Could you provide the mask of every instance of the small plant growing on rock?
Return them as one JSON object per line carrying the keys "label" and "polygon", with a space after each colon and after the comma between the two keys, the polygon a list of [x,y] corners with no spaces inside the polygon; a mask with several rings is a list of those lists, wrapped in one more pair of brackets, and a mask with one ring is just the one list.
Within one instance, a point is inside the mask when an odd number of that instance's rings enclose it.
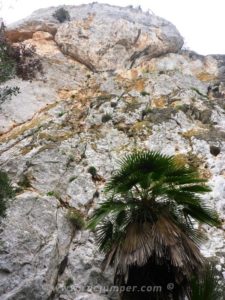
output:
{"label": "small plant growing on rock", "polygon": [[144,96],[142,97],[150,95],[149,93],[145,91],[142,91],[140,92],[141,96]]}
{"label": "small plant growing on rock", "polygon": [[49,191],[48,193],[47,191],[47,196],[54,197],[58,199],[60,199],[60,195],[59,192],[55,191]]}
{"label": "small plant growing on rock", "polygon": [[98,181],[99,182],[103,182],[105,181],[104,177],[103,177],[97,173],[97,171],[95,167],[92,166],[88,168],[88,174],[89,172],[92,176],[92,179],[94,182]]}
{"label": "small plant growing on rock", "polygon": [[96,190],[93,195],[93,198],[99,198],[100,194],[99,191]]}
{"label": "small plant growing on rock", "polygon": [[11,46],[9,42],[6,37],[5,32],[5,26],[2,22],[0,29],[0,83],[4,82],[12,78],[14,78],[13,77],[15,73],[15,63],[11,56],[10,55],[11,50]]}
{"label": "small plant growing on rock", "polygon": [[62,117],[65,113],[65,111],[62,111],[58,113],[58,117]]}
{"label": "small plant growing on rock", "polygon": [[114,108],[118,105],[117,101],[112,101],[110,104],[111,107]]}
{"label": "small plant growing on rock", "polygon": [[185,109],[183,104],[178,104],[180,105],[176,105],[175,108],[177,111],[184,111]]}
{"label": "small plant growing on rock", "polygon": [[65,282],[65,286],[67,287],[71,286],[74,282],[72,278],[70,276]]}
{"label": "small plant growing on rock", "polygon": [[106,115],[105,113],[102,117],[102,122],[105,123],[111,120],[112,118],[111,114],[106,113]]}
{"label": "small plant growing on rock", "polygon": [[152,110],[151,108],[145,108],[147,109],[143,109],[141,113],[141,116],[142,120],[143,120],[145,116],[146,116],[153,111]]}
{"label": "small plant growing on rock", "polygon": [[73,182],[77,177],[78,176],[71,176],[69,179],[69,183]]}
{"label": "small plant growing on rock", "polygon": [[97,171],[95,167],[94,166],[90,166],[88,169],[88,174],[89,172],[92,176],[93,177],[97,175]]}
{"label": "small plant growing on rock", "polygon": [[24,80],[31,80],[35,79],[38,72],[43,75],[43,67],[40,59],[37,55],[35,46],[30,45],[26,45],[22,43],[21,43],[16,46],[13,46],[11,52],[11,56],[14,61],[15,61],[16,65],[16,75]]}
{"label": "small plant growing on rock", "polygon": [[43,68],[40,59],[36,54],[36,48],[31,45],[26,45],[22,43],[18,43],[13,45],[10,42],[6,37],[5,30],[5,26],[2,22],[0,29],[0,84],[12,78],[16,75],[24,80],[33,80],[36,76],[37,72],[43,73]]}
{"label": "small plant growing on rock", "polygon": [[220,147],[212,145],[210,145],[210,153],[214,156],[215,156],[219,155],[221,151]]}
{"label": "small plant growing on rock", "polygon": [[0,217],[5,217],[5,212],[7,208],[7,200],[13,197],[14,193],[12,186],[7,174],[4,172],[0,170]]}
{"label": "small plant growing on rock", "polygon": [[76,209],[74,208],[70,208],[68,209],[67,218],[75,228],[79,230],[85,227],[85,225],[84,216]]}
{"label": "small plant growing on rock", "polygon": [[73,163],[75,160],[74,156],[71,154],[70,154],[67,159],[66,166],[67,167],[69,167],[71,163]]}
{"label": "small plant growing on rock", "polygon": [[27,175],[25,174],[24,174],[18,183],[19,186],[25,189],[31,187],[31,184],[29,179]]}
{"label": "small plant growing on rock", "polygon": [[19,87],[15,86],[17,87],[13,87],[5,86],[7,87],[0,88],[0,104],[4,102],[5,102],[6,99],[12,99],[10,98],[14,95],[15,96],[20,93]]}
{"label": "small plant growing on rock", "polygon": [[[10,55],[11,50],[12,48],[9,42],[6,37],[5,32],[5,25],[2,23],[0,27],[0,84],[1,84],[11,79],[15,76],[15,62]],[[10,99],[12,95],[16,95],[20,92],[18,87],[11,87],[5,86],[7,87],[0,88],[0,104],[4,102],[5,100]]]}
{"label": "small plant growing on rock", "polygon": [[59,21],[60,23],[64,23],[66,21],[70,21],[70,17],[69,13],[66,9],[62,8],[58,8],[60,9],[57,9],[53,15],[53,17]]}

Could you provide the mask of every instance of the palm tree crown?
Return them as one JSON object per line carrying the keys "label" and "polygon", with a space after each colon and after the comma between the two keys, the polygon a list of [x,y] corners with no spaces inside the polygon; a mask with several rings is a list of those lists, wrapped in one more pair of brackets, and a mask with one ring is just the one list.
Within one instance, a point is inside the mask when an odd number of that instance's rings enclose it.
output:
{"label": "palm tree crown", "polygon": [[[199,178],[197,171],[189,167],[177,165],[174,157],[150,151],[140,151],[126,156],[119,162],[120,167],[106,184],[105,191],[107,198],[95,211],[89,223],[88,227],[97,231],[97,240],[100,250],[106,253],[104,268],[112,264],[115,268],[115,278],[119,284],[126,282],[132,272],[132,268],[145,268],[154,270],[154,266],[165,266],[173,274],[173,278],[178,284],[191,278],[194,272],[199,272],[204,260],[198,248],[198,244],[201,239],[199,232],[193,228],[193,220],[213,226],[219,226],[220,222],[217,213],[208,207],[202,199],[201,195],[210,191],[205,179]],[[153,281],[153,275],[144,275]]]}

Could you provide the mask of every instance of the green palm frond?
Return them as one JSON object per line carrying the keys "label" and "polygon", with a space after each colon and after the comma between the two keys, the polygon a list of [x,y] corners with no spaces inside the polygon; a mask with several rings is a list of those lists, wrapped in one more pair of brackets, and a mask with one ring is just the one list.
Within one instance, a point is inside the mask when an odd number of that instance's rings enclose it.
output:
{"label": "green palm frond", "polygon": [[124,234],[125,230],[125,228],[129,223],[131,220],[131,214],[130,210],[126,209],[128,210],[115,210],[111,211],[112,213],[102,220],[100,224],[96,227],[96,233],[97,243],[99,247],[99,250],[104,252],[107,253],[115,242],[117,242],[121,239]]}
{"label": "green palm frond", "polygon": [[200,246],[202,243],[207,241],[207,237],[204,232],[200,230],[195,228],[191,220],[189,220],[189,217],[185,216],[184,215],[177,207],[173,207],[170,210],[169,214],[174,221],[181,230],[197,245]]}
{"label": "green palm frond", "polygon": [[113,242],[113,223],[109,220],[105,220],[97,227],[96,231],[97,237],[97,243],[99,247],[99,250],[102,251],[106,252],[109,251]]}
{"label": "green palm frond", "polygon": [[202,183],[202,184],[207,182],[207,180],[205,179],[200,178],[196,177],[198,176],[195,172],[193,173],[185,174],[177,176],[173,176],[169,174],[167,174],[167,176],[164,180],[164,182],[170,183],[175,185],[177,186],[184,185],[192,185],[198,183]]}
{"label": "green palm frond", "polygon": [[204,205],[200,195],[212,191],[206,184],[206,180],[199,177],[197,172],[195,169],[184,166],[178,166],[175,160],[172,156],[167,156],[156,152],[148,151],[140,151],[124,157],[124,158],[120,160],[120,168],[112,177],[106,185],[105,190],[106,193],[111,193],[111,195],[125,195],[128,191],[143,199],[155,200],[162,199],[169,201],[174,201],[185,208],[184,213],[188,214],[198,221],[207,223],[212,226],[219,226],[220,224],[218,215],[214,211],[209,209],[206,205]]}
{"label": "green palm frond", "polygon": [[120,168],[112,177],[105,187],[105,191],[108,192],[118,193],[125,192],[132,188],[136,184],[143,180],[144,176],[148,175],[151,173],[154,178],[154,180],[158,180],[172,164],[172,157],[160,154],[161,153],[150,151],[138,151],[131,155],[127,155],[119,161]]}
{"label": "green palm frond", "polygon": [[[196,170],[183,166],[178,166],[172,156],[163,155],[157,152],[147,151],[140,151],[124,157],[120,161],[120,168],[112,177],[106,185],[105,191],[110,197],[96,209],[93,216],[88,224],[88,228],[94,229],[106,216],[120,213],[124,214],[127,209],[132,209],[136,213],[135,217],[135,221],[139,220],[148,220],[152,217],[148,217],[156,208],[160,209],[160,202],[164,202],[167,206],[174,205],[178,205],[185,217],[190,216],[200,222],[213,226],[220,226],[219,218],[216,212],[208,207],[203,201],[200,196],[205,193],[212,191],[206,184],[206,180],[198,177]],[[150,209],[142,206],[142,201],[153,201],[155,208]],[[137,206],[141,207],[137,215]]]}
{"label": "green palm frond", "polygon": [[190,300],[223,300],[225,296],[225,289],[219,283],[219,278],[218,278],[214,269],[211,265],[208,265],[205,269],[202,280],[195,279],[197,278],[192,279],[191,286],[191,294],[189,297]]}
{"label": "green palm frond", "polygon": [[123,226],[124,223],[127,218],[127,213],[124,209],[123,211],[120,211],[117,215],[115,219],[115,222],[117,226]]}
{"label": "green palm frond", "polygon": [[111,198],[109,198],[104,202],[100,204],[100,207],[95,210],[93,215],[87,225],[87,228],[91,229],[95,229],[98,224],[106,217],[109,215],[113,214],[117,214],[123,211],[126,211],[126,209],[134,207],[137,205],[135,201],[132,202],[130,201],[125,202],[117,199]]}
{"label": "green palm frond", "polygon": [[168,188],[163,191],[169,200],[173,200],[179,205],[185,205],[190,204],[198,206],[200,205],[201,198],[195,193],[184,191],[177,189],[171,188],[173,189]]}
{"label": "green palm frond", "polygon": [[[204,183],[207,181],[198,177],[197,171],[191,168],[184,166],[178,166],[172,156],[167,156],[156,152],[148,151],[139,151],[125,157],[119,161],[120,165],[120,169],[115,173],[106,185],[105,190],[106,192],[119,193],[123,193],[128,191],[134,186],[139,184],[143,189],[151,188],[157,187],[163,184],[171,185],[175,186],[186,185],[196,185],[196,189],[202,185],[197,185],[197,183]],[[155,188],[155,192],[157,189]]]}
{"label": "green palm frond", "polygon": [[203,204],[199,205],[200,206],[192,205],[191,204],[189,205],[183,209],[184,214],[186,214],[190,216],[197,221],[201,223],[208,224],[208,225],[217,227],[221,226],[221,221],[216,211],[207,206]]}
{"label": "green palm frond", "polygon": [[[180,187],[180,191],[184,192],[199,193],[199,194],[204,193],[211,192],[211,188],[205,185],[193,185],[195,184],[188,186],[182,186]],[[200,182],[204,182],[206,181],[202,181]]]}

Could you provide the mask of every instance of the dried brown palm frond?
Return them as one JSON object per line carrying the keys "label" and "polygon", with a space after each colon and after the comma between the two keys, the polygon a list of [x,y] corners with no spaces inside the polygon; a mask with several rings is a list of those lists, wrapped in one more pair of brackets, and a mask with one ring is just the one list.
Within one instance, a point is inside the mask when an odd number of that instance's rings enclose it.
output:
{"label": "dried brown palm frond", "polygon": [[195,243],[192,240],[184,231],[180,229],[176,223],[167,216],[160,216],[158,220],[154,223],[145,222],[143,223],[132,223],[127,226],[126,230],[126,234],[122,242],[112,248],[106,256],[106,260],[104,262],[104,267],[110,265],[114,265],[116,272],[128,279],[128,275],[130,266],[134,266],[141,267],[148,263],[149,259],[154,259],[154,261],[160,265],[166,262],[170,264],[177,272],[178,275],[176,279],[177,283],[181,281],[181,277],[191,278],[194,271],[198,271],[200,267],[204,264],[204,259]]}

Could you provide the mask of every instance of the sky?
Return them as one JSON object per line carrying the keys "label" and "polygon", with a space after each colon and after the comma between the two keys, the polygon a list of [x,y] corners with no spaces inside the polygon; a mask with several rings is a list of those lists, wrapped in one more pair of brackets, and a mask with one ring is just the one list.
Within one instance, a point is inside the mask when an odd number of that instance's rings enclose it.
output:
{"label": "sky", "polygon": [[[155,14],[172,22],[177,28],[185,40],[185,46],[201,54],[225,54],[225,0],[144,0],[140,1],[130,0],[97,0],[101,3],[108,3],[113,5],[128,6],[126,5],[141,6],[143,10],[150,10]],[[94,0],[89,1],[69,0],[40,0],[36,1],[30,0],[0,0],[0,17],[3,18],[6,24],[14,22],[29,15],[35,10],[40,8],[65,4],[72,5],[76,5],[94,2]]]}

